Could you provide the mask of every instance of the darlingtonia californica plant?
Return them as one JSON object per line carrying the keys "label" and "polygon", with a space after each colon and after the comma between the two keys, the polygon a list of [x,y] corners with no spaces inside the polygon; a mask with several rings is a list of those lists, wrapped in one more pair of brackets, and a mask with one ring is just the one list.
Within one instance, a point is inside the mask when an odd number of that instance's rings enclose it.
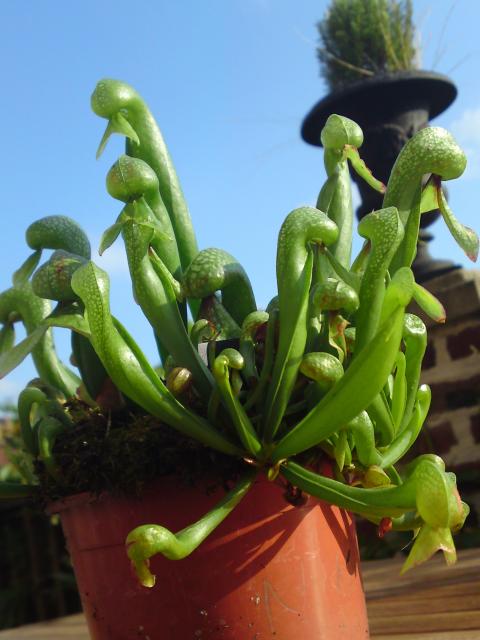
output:
{"label": "darlingtonia californica plant", "polygon": [[[4,376],[31,353],[39,375],[19,396],[19,413],[25,450],[57,481],[63,480],[54,442],[72,428],[71,398],[79,397],[93,406],[100,403],[106,380],[116,389],[119,398],[204,446],[236,459],[245,469],[237,483],[211,511],[182,531],[170,532],[160,524],[139,524],[126,538],[127,552],[144,586],[154,585],[148,559],[159,552],[174,560],[188,556],[237,505],[260,473],[274,481],[278,476],[311,495],[358,514],[385,528],[412,530],[414,541],[404,567],[405,571],[442,549],[448,562],[456,559],[452,534],[461,527],[469,510],[457,493],[455,478],[436,454],[422,455],[407,465],[398,465],[418,436],[429,410],[430,389],[418,382],[427,339],[424,321],[406,310],[412,299],[436,321],[445,321],[442,305],[413,279],[412,268],[422,211],[439,208],[453,237],[471,259],[477,259],[477,235],[457,221],[444,199],[440,181],[458,178],[465,169],[466,157],[450,134],[441,128],[423,128],[401,151],[386,187],[373,177],[358,154],[364,137],[356,122],[332,114],[322,132],[327,177],[315,207],[301,207],[289,213],[280,228],[277,252],[277,292],[265,310],[258,310],[249,276],[233,256],[218,247],[199,251],[185,200],[160,130],[142,98],[127,84],[107,79],[99,82],[92,96],[92,109],[109,122],[99,148],[101,154],[112,132],[126,137],[126,153],[114,163],[107,176],[107,192],[122,203],[118,218],[102,235],[100,254],[121,237],[126,250],[134,297],[154,331],[163,368],[155,368],[110,309],[108,275],[93,262],[87,236],[71,218],[52,215],[31,224],[25,238],[33,252],[14,274],[12,287],[0,295],[0,374]],[[353,262],[351,255],[353,221],[349,166],[384,196],[384,207],[361,220],[358,230],[365,242]],[[74,372],[58,359],[51,335],[52,326],[71,330]],[[30,495],[36,486],[3,483],[0,492],[5,497]],[[27,336],[15,345],[14,325],[23,322]],[[331,475],[318,473],[318,459],[331,460]],[[431,177],[423,188],[425,173]]]}

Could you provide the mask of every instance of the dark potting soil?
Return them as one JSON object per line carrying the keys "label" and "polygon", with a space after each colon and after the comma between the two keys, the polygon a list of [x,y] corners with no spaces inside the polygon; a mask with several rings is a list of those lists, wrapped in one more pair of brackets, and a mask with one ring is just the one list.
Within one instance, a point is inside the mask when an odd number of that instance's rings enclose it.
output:
{"label": "dark potting soil", "polygon": [[168,475],[176,475],[180,482],[192,485],[207,478],[212,490],[221,485],[227,488],[245,469],[245,462],[212,450],[195,441],[180,434],[154,417],[126,409],[113,413],[103,413],[97,409],[92,409],[76,399],[67,406],[75,425],[58,436],[54,448],[54,456],[59,467],[58,482],[47,474],[41,462],[36,462],[36,471],[40,478],[42,498],[48,501],[82,492],[88,492],[97,495],[105,491],[113,494],[140,495],[144,486],[154,479]]}

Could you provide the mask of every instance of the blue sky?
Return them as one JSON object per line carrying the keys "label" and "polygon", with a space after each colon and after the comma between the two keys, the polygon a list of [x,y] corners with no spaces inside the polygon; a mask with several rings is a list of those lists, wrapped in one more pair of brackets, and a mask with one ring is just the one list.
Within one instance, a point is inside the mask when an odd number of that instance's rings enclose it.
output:
{"label": "blue sky", "polygon": [[[116,0],[67,2],[57,0],[0,2],[0,19],[3,26],[0,47],[3,94],[0,105],[3,151],[0,160],[2,180],[2,251],[0,255],[0,291],[9,286],[11,273],[28,255],[23,233],[30,222],[44,215],[65,214],[80,222],[96,247],[102,231],[115,220],[120,204],[109,197],[104,188],[105,173],[122,150],[122,140],[112,139],[100,161],[95,161],[95,151],[106,124],[90,112],[89,99],[98,79],[108,76],[128,81],[144,96],[162,129],[177,168],[190,208],[200,247],[219,246],[237,257],[250,275],[259,306],[265,305],[275,292],[276,235],[285,215],[299,204],[313,204],[324,177],[321,151],[300,141],[299,129],[303,116],[326,92],[315,55],[316,25],[328,3],[320,0],[277,0],[139,1]],[[475,0],[413,0],[421,35],[423,67],[451,75],[460,90],[456,103],[434,123],[451,129],[468,154],[469,166],[464,177],[449,187],[451,205],[462,221],[478,230],[478,180],[480,176],[480,90],[478,81],[480,4]],[[112,274],[112,308],[155,362],[155,347],[148,326],[133,303],[120,241],[97,261]],[[472,267],[439,222],[433,228],[436,238],[432,253]],[[0,383],[0,400],[13,399],[35,372],[27,362]],[[68,357],[67,337],[55,334],[63,354]]]}

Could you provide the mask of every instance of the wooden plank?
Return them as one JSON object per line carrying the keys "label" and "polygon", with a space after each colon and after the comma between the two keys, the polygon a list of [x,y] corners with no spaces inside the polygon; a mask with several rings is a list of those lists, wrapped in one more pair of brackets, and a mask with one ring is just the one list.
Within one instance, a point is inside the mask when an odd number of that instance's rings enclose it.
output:
{"label": "wooden plank", "polygon": [[[403,601],[416,600],[420,597],[426,600],[435,599],[439,597],[446,597],[467,596],[479,593],[478,578],[470,581],[447,584],[431,585],[424,588],[415,589],[410,592],[407,589],[401,596]],[[383,602],[387,602],[390,600],[398,600],[398,594],[389,592],[385,595],[378,593],[369,593],[367,596],[370,604],[375,605],[376,601]]]}
{"label": "wooden plank", "polygon": [[372,640],[479,640],[480,636],[479,631],[448,631],[444,632],[423,633],[407,634],[394,634],[378,635],[372,636]]}
{"label": "wooden plank", "polygon": [[379,592],[382,596],[389,592],[403,592],[414,587],[424,587],[430,584],[445,584],[469,581],[478,579],[480,572],[480,549],[470,549],[459,552],[459,558],[456,564],[446,568],[442,555],[438,554],[428,562],[401,576],[399,572],[404,560],[403,558],[399,558],[367,562],[362,565],[362,571],[365,590],[369,599]]}
{"label": "wooden plank", "polygon": [[369,617],[370,631],[373,637],[379,634],[407,634],[431,632],[470,630],[480,630],[480,611],[451,611],[443,613],[438,612],[434,613],[430,613],[426,611],[417,614],[391,615],[371,615],[369,610]]}
{"label": "wooden plank", "polygon": [[436,638],[438,634],[447,633],[446,638],[454,637],[453,633],[461,632],[469,634],[478,640],[480,636],[480,549],[472,549],[460,552],[457,564],[450,567],[446,566],[440,554],[427,563],[402,576],[398,573],[404,558],[365,563],[362,569],[371,634],[374,639],[400,637],[405,639],[417,636],[413,634],[431,634]]}
{"label": "wooden plank", "polygon": [[38,624],[23,626],[19,628],[0,632],[0,640],[89,640],[89,636],[83,614],[76,614],[76,615]]}
{"label": "wooden plank", "polygon": [[477,586],[477,592],[473,594],[455,594],[455,596],[439,597],[432,597],[426,598],[423,592],[415,596],[405,596],[400,603],[398,598],[391,597],[368,603],[368,609],[369,617],[386,616],[395,616],[400,617],[411,614],[422,614],[428,608],[428,613],[442,613],[468,611],[480,611],[480,592]]}

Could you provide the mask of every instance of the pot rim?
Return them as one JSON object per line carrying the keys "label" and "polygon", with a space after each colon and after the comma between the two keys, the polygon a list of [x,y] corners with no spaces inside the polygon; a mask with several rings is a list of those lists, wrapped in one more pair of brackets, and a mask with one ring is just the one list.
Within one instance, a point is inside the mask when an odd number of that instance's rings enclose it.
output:
{"label": "pot rim", "polygon": [[[90,504],[98,504],[106,500],[114,500],[122,502],[142,499],[142,495],[137,496],[118,493],[117,494],[107,490],[104,490],[97,494],[85,491],[62,497],[48,503],[45,510],[50,515],[54,515],[59,514],[69,509],[75,508]],[[143,492],[155,491],[157,486],[163,479],[172,477],[171,475],[157,478],[146,483],[143,488]]]}
{"label": "pot rim", "polygon": [[56,515],[69,509],[91,503],[96,503],[105,498],[108,494],[104,492],[99,495],[92,494],[88,492],[83,492],[56,499],[52,502],[48,503],[45,509],[48,515]]}
{"label": "pot rim", "polygon": [[[168,475],[159,477],[145,483],[142,493],[138,496],[134,495],[115,494],[107,490],[105,490],[97,494],[86,491],[59,498],[48,503],[45,510],[49,515],[56,515],[73,508],[81,507],[90,504],[98,504],[107,500],[114,500],[121,502],[136,500],[141,501],[144,495],[157,490],[159,485],[164,484],[166,479],[175,482],[175,475]],[[255,483],[262,482],[266,482],[280,486],[278,479],[272,482],[263,474],[258,474],[255,479]],[[199,484],[189,487],[193,489],[198,489]],[[204,487],[208,489],[208,481]],[[185,484],[185,490],[190,488]]]}
{"label": "pot rim", "polygon": [[368,107],[368,103],[377,102],[402,100],[403,102],[411,96],[414,103],[421,104],[428,110],[429,119],[433,119],[448,108],[457,96],[457,88],[453,82],[448,76],[431,71],[419,70],[413,70],[381,74],[348,85],[341,89],[331,92],[314,105],[303,121],[301,129],[301,135],[304,141],[315,146],[322,146],[320,140],[320,133],[329,115],[336,112],[353,119],[358,118],[358,113]]}

